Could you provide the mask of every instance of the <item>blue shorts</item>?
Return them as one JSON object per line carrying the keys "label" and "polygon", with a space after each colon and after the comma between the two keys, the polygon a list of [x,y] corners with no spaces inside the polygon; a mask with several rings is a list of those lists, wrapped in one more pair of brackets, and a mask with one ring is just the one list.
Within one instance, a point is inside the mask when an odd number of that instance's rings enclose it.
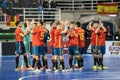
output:
{"label": "blue shorts", "polygon": [[[95,46],[91,45],[91,50],[92,54],[96,54],[97,55],[101,53],[101,52],[100,50],[98,45],[96,48],[95,50]],[[97,48],[97,53],[96,51]]]}
{"label": "blue shorts", "polygon": [[54,55],[59,56],[61,55],[62,51],[62,49],[60,48],[54,48]]}
{"label": "blue shorts", "polygon": [[99,46],[98,48],[102,54],[103,56],[105,54],[106,48],[105,46]]}
{"label": "blue shorts", "polygon": [[50,46],[51,53],[54,55],[54,47],[52,46]]}
{"label": "blue shorts", "polygon": [[76,51],[78,51],[78,47],[76,46],[70,46],[68,47],[69,55],[76,55]]}
{"label": "blue shorts", "polygon": [[35,53],[35,46],[32,47],[32,52],[31,52],[33,56]]}
{"label": "blue shorts", "polygon": [[38,56],[40,55],[40,46],[34,46],[32,49],[32,53]]}
{"label": "blue shorts", "polygon": [[46,50],[45,46],[41,46],[39,47],[40,55],[45,55],[46,51]]}
{"label": "blue shorts", "polygon": [[40,47],[42,46],[35,46],[33,47],[32,48],[32,56],[34,54],[39,56],[40,55],[45,55],[45,47],[44,46]]}
{"label": "blue shorts", "polygon": [[24,44],[22,43],[24,42],[16,42],[16,49],[15,54],[22,55],[20,54],[25,54],[26,53]]}
{"label": "blue shorts", "polygon": [[85,53],[85,48],[83,47],[84,48],[79,48],[79,52],[81,55]]}

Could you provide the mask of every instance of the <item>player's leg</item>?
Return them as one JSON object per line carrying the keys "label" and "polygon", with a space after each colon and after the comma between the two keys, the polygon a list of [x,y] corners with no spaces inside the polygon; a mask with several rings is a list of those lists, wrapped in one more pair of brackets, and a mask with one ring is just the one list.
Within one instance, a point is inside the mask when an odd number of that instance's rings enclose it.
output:
{"label": "player's leg", "polygon": [[64,52],[63,54],[63,49],[60,49],[60,67],[59,65],[60,69],[60,70],[64,70],[65,69],[64,62],[64,54],[63,56]]}
{"label": "player's leg", "polygon": [[41,67],[40,55],[40,47],[39,46],[35,46],[35,56],[38,69],[39,70],[40,70],[42,66]]}
{"label": "player's leg", "polygon": [[52,67],[54,70],[55,64],[55,56],[54,51],[55,53],[54,48],[53,46],[50,46],[52,57]]}
{"label": "player's leg", "polygon": [[53,67],[55,70],[58,69],[58,57],[60,54],[59,48],[54,48],[54,65],[53,63],[54,66]]}
{"label": "player's leg", "polygon": [[72,47],[69,46],[68,48],[69,54],[69,63],[70,69],[73,68],[72,62],[73,60],[73,54]]}
{"label": "player's leg", "polygon": [[47,62],[47,58],[45,54],[43,55],[42,55],[43,67],[44,69],[48,68]]}
{"label": "player's leg", "polygon": [[41,49],[40,52],[42,56],[43,68],[44,69],[48,68],[47,60],[46,53],[46,47],[44,46],[42,47],[41,45]]}
{"label": "player's leg", "polygon": [[79,48],[79,54],[77,59],[78,61],[78,67],[81,71],[83,68],[83,59],[82,55],[83,55],[85,51],[84,48]]}
{"label": "player's leg", "polygon": [[26,52],[25,47],[22,41],[21,43],[21,47],[22,53],[24,57],[24,61],[27,68],[30,67],[28,65],[28,61]]}
{"label": "player's leg", "polygon": [[20,53],[20,43],[18,42],[16,42],[16,51],[15,52],[16,56],[15,60],[16,62],[16,66],[15,70],[17,71],[20,70],[19,65],[19,59],[20,55],[19,57]]}
{"label": "player's leg", "polygon": [[33,59],[32,64],[32,68],[35,68],[36,58],[34,54],[32,56]]}
{"label": "player's leg", "polygon": [[78,47],[76,46],[72,46],[72,51],[74,64],[74,68],[78,68],[78,61],[76,56],[80,55],[79,54]]}
{"label": "player's leg", "polygon": [[36,59],[35,54],[35,46],[32,46],[32,53],[31,51],[32,55],[32,60],[33,58],[32,63],[32,68],[35,68]]}
{"label": "player's leg", "polygon": [[30,67],[30,42],[25,43],[27,44],[26,48],[26,52],[28,60],[28,64]]}
{"label": "player's leg", "polygon": [[52,68],[54,68],[55,64],[54,53],[54,47],[52,46],[50,46],[50,48],[52,56]]}
{"label": "player's leg", "polygon": [[100,52],[99,57],[100,66],[101,66],[103,70],[107,69],[107,67],[103,65],[103,57],[105,53],[105,46],[100,46],[99,48]]}
{"label": "player's leg", "polygon": [[27,68],[29,68],[28,63],[27,55],[24,53],[24,59],[26,67]]}
{"label": "player's leg", "polygon": [[[28,65],[30,65],[29,54],[30,56],[30,43],[28,42],[24,42],[25,49],[27,57]],[[22,60],[22,61],[22,65],[24,68],[25,64],[24,60]]]}
{"label": "player's leg", "polygon": [[96,54],[97,50],[96,51],[95,46],[91,45],[91,50],[93,57],[94,62],[93,66],[93,70],[97,70],[97,65],[98,59]]}

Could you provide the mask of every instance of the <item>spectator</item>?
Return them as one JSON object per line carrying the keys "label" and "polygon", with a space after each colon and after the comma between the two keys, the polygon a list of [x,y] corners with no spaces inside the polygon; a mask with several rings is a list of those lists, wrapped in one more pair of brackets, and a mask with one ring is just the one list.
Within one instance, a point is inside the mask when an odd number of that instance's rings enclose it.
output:
{"label": "spectator", "polygon": [[31,0],[31,4],[30,2],[32,8],[36,8],[40,5],[39,4],[38,0]]}
{"label": "spectator", "polygon": [[57,6],[57,2],[54,0],[52,0],[50,4],[51,8],[56,8]]}
{"label": "spectator", "polygon": [[18,6],[18,5],[14,0],[10,0],[8,4],[8,8],[13,8]]}
{"label": "spectator", "polygon": [[50,3],[50,7],[53,8],[54,8],[54,9],[51,9],[52,13],[49,15],[54,15],[52,16],[51,17],[51,21],[55,21],[55,15],[54,17],[56,9],[55,10],[56,6],[57,8],[57,2],[54,0],[52,0]]}
{"label": "spectator", "polygon": [[8,1],[6,0],[0,0],[0,7],[2,8],[2,12],[5,13],[6,13],[7,8],[8,4]]}
{"label": "spectator", "polygon": [[115,40],[120,40],[120,26],[117,30],[117,32],[115,34]]}
{"label": "spectator", "polygon": [[43,6],[43,1],[45,0],[38,0],[40,6]]}
{"label": "spectator", "polygon": [[11,17],[11,21],[14,21],[14,17],[17,13],[18,15],[18,10],[13,8],[19,7],[18,6],[18,5],[14,0],[10,0],[8,4],[8,8],[6,13],[10,15]]}
{"label": "spectator", "polygon": [[111,28],[108,24],[107,28],[106,37],[107,40],[113,40],[113,35],[114,35],[112,30],[111,29]]}
{"label": "spectator", "polygon": [[43,3],[43,8],[49,8],[49,4],[48,0],[45,0]]}
{"label": "spectator", "polygon": [[19,0],[19,7],[28,8],[30,7],[30,1],[28,0]]}
{"label": "spectator", "polygon": [[49,21],[49,17],[50,18],[48,11],[49,13],[49,11],[48,7],[49,9],[49,4],[48,0],[45,0],[43,3],[44,15],[44,21]]}

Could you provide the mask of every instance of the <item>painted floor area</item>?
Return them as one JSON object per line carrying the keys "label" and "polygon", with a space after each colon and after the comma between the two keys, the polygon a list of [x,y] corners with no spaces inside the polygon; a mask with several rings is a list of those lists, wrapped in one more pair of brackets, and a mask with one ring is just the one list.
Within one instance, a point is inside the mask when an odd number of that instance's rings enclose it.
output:
{"label": "painted floor area", "polygon": [[[96,71],[92,70],[93,62],[93,57],[89,54],[83,56],[84,60],[84,69],[82,71],[78,70],[71,71],[67,72],[59,72],[55,73],[54,71],[46,72],[47,71],[42,71],[39,73],[35,73],[32,71],[17,71],[17,72],[13,69],[15,69],[15,56],[4,56],[0,57],[0,80],[120,80],[120,56],[118,55],[105,56],[104,59],[104,63],[107,67],[108,65],[108,70],[98,70]],[[65,65],[67,68],[68,64],[68,57],[69,56],[65,55]],[[50,55],[48,56],[49,60],[49,66],[51,66],[51,62],[50,61],[51,57]]]}

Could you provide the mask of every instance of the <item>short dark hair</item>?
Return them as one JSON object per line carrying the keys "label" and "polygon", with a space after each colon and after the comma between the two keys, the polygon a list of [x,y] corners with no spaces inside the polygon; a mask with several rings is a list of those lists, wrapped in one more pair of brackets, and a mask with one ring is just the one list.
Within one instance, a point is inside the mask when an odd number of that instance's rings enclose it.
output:
{"label": "short dark hair", "polygon": [[76,22],[76,25],[79,27],[81,27],[81,23],[80,22]]}
{"label": "short dark hair", "polygon": [[20,23],[20,21],[17,21],[15,24],[17,27]]}
{"label": "short dark hair", "polygon": [[43,21],[41,20],[39,20],[39,22],[42,26],[43,25]]}
{"label": "short dark hair", "polygon": [[74,24],[75,24],[75,21],[72,21],[69,23]]}
{"label": "short dark hair", "polygon": [[53,20],[50,24],[51,27],[55,22]]}
{"label": "short dark hair", "polygon": [[24,23],[24,27],[26,28],[27,27],[27,23]]}
{"label": "short dark hair", "polygon": [[38,24],[36,23],[32,23],[36,25]]}
{"label": "short dark hair", "polygon": [[56,25],[60,25],[61,24],[59,20],[58,22],[57,20]]}

